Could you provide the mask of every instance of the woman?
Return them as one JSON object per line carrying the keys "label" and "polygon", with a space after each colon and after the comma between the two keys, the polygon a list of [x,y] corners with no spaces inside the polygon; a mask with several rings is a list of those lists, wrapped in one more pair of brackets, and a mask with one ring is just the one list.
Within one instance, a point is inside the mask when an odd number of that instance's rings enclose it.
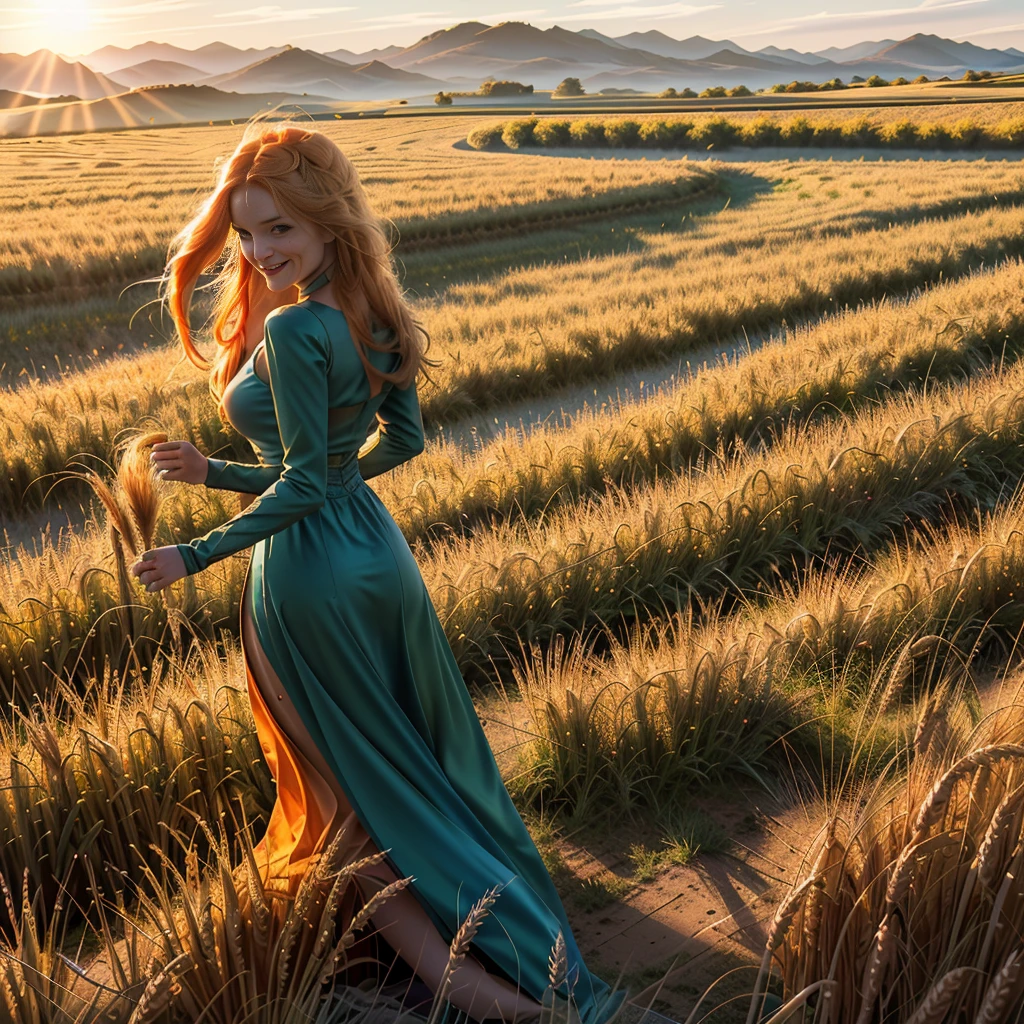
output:
{"label": "woman", "polygon": [[540,1011],[553,945],[564,935],[568,979],[558,994],[570,995],[584,1024],[600,1024],[622,1000],[586,970],[549,874],[509,797],[408,543],[366,481],[422,452],[424,441],[415,378],[424,360],[425,334],[403,300],[385,239],[350,162],[327,136],[303,127],[250,125],[198,215],[180,232],[166,272],[167,299],[183,348],[193,364],[210,368],[191,341],[188,304],[199,274],[227,255],[217,281],[213,333],[220,350],[212,366],[211,388],[225,417],[251,441],[261,460],[255,465],[208,459],[185,440],[157,444],[151,456],[162,478],[259,495],[238,514],[201,538],[144,552],[131,569],[148,591],[157,591],[242,549],[253,547],[241,604],[242,645],[255,722],[279,792],[266,835],[257,848],[266,880],[292,895],[310,858],[342,826],[350,858],[383,849],[389,854],[364,883],[366,891],[411,875],[411,886],[388,899],[372,920],[379,933],[435,992],[453,936],[470,905],[495,885],[501,890],[452,982],[448,1001],[474,1018],[530,1019]]}

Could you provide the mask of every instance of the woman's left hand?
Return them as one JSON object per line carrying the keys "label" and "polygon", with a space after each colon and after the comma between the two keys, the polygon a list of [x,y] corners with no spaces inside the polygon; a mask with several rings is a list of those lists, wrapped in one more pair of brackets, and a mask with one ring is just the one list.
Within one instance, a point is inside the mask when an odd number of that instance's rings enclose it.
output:
{"label": "woman's left hand", "polygon": [[175,545],[160,547],[143,552],[137,561],[131,565],[130,572],[139,578],[140,582],[144,584],[147,591],[154,592],[164,589],[172,583],[188,575],[183,558]]}

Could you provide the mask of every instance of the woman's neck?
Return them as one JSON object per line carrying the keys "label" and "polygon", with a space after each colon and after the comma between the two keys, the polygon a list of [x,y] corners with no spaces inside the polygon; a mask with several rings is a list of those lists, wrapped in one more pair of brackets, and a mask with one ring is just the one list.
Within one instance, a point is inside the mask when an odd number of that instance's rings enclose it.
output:
{"label": "woman's neck", "polygon": [[246,320],[245,333],[245,350],[246,356],[250,355],[264,335],[264,322],[267,316],[274,310],[284,305],[291,304],[298,301],[298,287],[292,287],[280,293],[267,291],[260,299],[251,306]]}

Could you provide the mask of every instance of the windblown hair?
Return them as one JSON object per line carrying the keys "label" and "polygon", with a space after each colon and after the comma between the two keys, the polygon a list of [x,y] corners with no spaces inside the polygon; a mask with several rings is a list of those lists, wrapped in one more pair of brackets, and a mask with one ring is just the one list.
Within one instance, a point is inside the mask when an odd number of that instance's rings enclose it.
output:
{"label": "windblown hair", "polygon": [[[284,215],[317,223],[334,234],[339,264],[331,282],[334,296],[348,323],[363,366],[402,388],[410,385],[427,360],[425,355],[429,337],[403,298],[383,227],[371,208],[354,167],[336,144],[321,132],[292,123],[250,121],[234,153],[222,164],[217,184],[194,217],[172,241],[163,278],[164,296],[186,355],[199,369],[211,369],[210,388],[224,419],[223,393],[244,361],[246,324],[251,310],[266,301],[269,291],[261,274],[244,258],[237,236],[231,241],[230,197],[233,189],[246,183],[266,187]],[[190,303],[199,276],[223,261],[214,282],[213,335],[219,350],[211,363],[196,349],[189,320]],[[384,373],[371,366],[364,350],[399,351],[400,361],[394,372]],[[383,343],[374,339],[372,331],[391,327],[391,339]],[[298,288],[293,288],[281,304],[298,301]]]}

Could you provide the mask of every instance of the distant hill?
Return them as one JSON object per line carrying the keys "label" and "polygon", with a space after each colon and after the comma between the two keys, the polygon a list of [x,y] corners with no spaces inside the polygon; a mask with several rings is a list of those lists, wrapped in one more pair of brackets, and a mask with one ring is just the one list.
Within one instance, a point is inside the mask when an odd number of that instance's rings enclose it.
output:
{"label": "distant hill", "polygon": [[933,35],[919,33],[879,51],[873,55],[876,59],[908,63],[938,69],[943,67],[958,68],[963,66],[997,70],[1014,67],[1020,64],[1020,59],[1002,51],[981,48],[969,43],[959,43]]}
{"label": "distant hill", "polygon": [[404,48],[398,53],[388,58],[387,63],[394,67],[402,67],[437,54],[450,51],[471,42],[479,32],[486,30],[491,27],[479,22],[464,22],[450,28],[436,31],[423,37],[413,45]]}
{"label": "distant hill", "polygon": [[616,37],[616,41],[624,46],[681,60],[699,61],[726,48],[738,53],[747,53],[745,49],[729,40],[711,40],[696,34],[684,40],[676,40],[657,30],[649,30]]}
{"label": "distant hill", "polygon": [[578,34],[582,36],[600,41],[612,47],[624,47],[624,44],[613,38],[593,29],[581,29]]}
{"label": "distant hill", "polygon": [[856,75],[865,78],[876,73],[887,79],[920,75],[960,77],[967,68],[1010,70],[1021,65],[1019,55],[922,35],[903,40],[880,40],[810,53],[768,45],[755,53],[728,41],[715,41],[696,35],[679,41],[655,29],[613,37],[592,29],[575,32],[556,26],[543,30],[524,22],[504,22],[493,27],[473,20],[432,33],[384,60],[387,64],[453,83],[477,83],[487,77],[513,77],[545,90],[570,74],[595,87],[662,89],[667,86],[703,88],[709,85],[747,84],[752,90],[795,79],[822,81],[837,77],[848,82]]}
{"label": "distant hill", "polygon": [[0,109],[8,109],[29,106],[36,106],[54,103],[64,103],[77,101],[79,97],[71,95],[41,98],[0,88]]}
{"label": "distant hill", "polygon": [[892,39],[877,41],[867,41],[845,47],[833,47],[816,51],[817,55],[828,60],[839,63],[857,60],[875,55],[880,51],[898,42]]}
{"label": "distant hill", "polygon": [[[472,33],[462,34],[453,29],[448,39],[460,44],[449,49],[439,49],[445,38],[436,35],[417,44],[387,62],[443,79],[466,79],[479,81],[488,76],[521,78],[538,88],[551,88],[568,75],[580,77],[617,67],[661,69],[668,75],[686,72],[686,63],[653,53],[630,48],[618,42],[605,42],[598,33],[581,34],[556,26],[543,30],[522,22],[506,22],[493,27],[478,30],[474,22]],[[520,77],[534,70],[540,77],[531,80]],[[468,35],[469,41],[458,42]]]}
{"label": "distant hill", "polygon": [[961,62],[946,49],[941,46],[938,37],[917,34],[883,49],[872,55],[872,59],[882,61],[895,61],[910,64],[924,68],[947,69],[957,68]]}
{"label": "distant hill", "polygon": [[[443,51],[447,54],[457,53],[461,57],[489,57],[507,61],[543,58],[578,61],[617,61],[630,51],[622,47],[611,46],[601,41],[556,26],[543,30],[524,22],[505,22],[476,33],[471,40],[462,44],[454,51]],[[424,66],[435,62],[439,54],[429,58],[417,58],[412,66]],[[402,66],[411,66],[407,61]]]}
{"label": "distant hill", "polygon": [[[556,83],[569,76],[576,77],[586,73],[589,66],[581,65],[577,62],[550,57],[540,57],[504,66],[502,70],[502,77],[527,83],[541,82]],[[481,75],[485,69],[481,66]]]}
{"label": "distant hill", "polygon": [[[276,109],[295,109],[295,97],[286,93],[248,94],[228,93],[208,86],[174,85],[141,89],[114,97],[63,104],[51,104],[45,109],[36,107],[23,111],[0,111],[0,136],[36,135],[59,131],[82,131],[200,122],[233,118],[243,120],[258,112]],[[303,100],[302,108],[311,111],[331,109],[332,101],[324,97],[310,97]]]}
{"label": "distant hill", "polygon": [[797,62],[813,65],[827,62],[826,58],[814,53],[805,53],[792,48],[784,49],[774,46],[767,46],[755,52],[758,54],[769,57],[776,57]]}
{"label": "distant hill", "polygon": [[154,60],[119,69],[112,73],[112,78],[130,88],[150,85],[195,83],[200,79],[207,77],[206,73],[196,68],[174,61]]}
{"label": "distant hill", "polygon": [[148,84],[194,84],[243,93],[289,93],[299,102],[310,93],[337,99],[383,99],[429,95],[439,90],[475,90],[486,78],[519,80],[541,90],[554,88],[564,77],[578,77],[590,92],[606,87],[660,91],[667,87],[747,86],[755,90],[795,80],[864,79],[876,74],[887,80],[919,77],[960,79],[967,69],[1017,73],[1024,71],[1024,52],[988,48],[920,32],[901,40],[882,39],[810,53],[773,44],[752,52],[728,40],[714,40],[698,35],[678,40],[659,30],[636,31],[615,37],[591,28],[575,31],[556,25],[543,30],[525,21],[504,21],[492,26],[475,19],[434,31],[405,47],[393,45],[362,52],[341,48],[325,52],[288,45],[244,50],[219,41],[191,50],[165,43],[147,42],[129,48],[105,47],[84,56],[76,76],[35,72],[30,58],[17,58],[18,67],[32,71],[31,83],[10,74],[4,77],[0,58],[0,87],[23,93],[54,91],[94,98]]}
{"label": "distant hill", "polygon": [[116,94],[125,90],[119,84],[77,62],[69,62],[48,50],[42,49],[25,56],[11,53],[0,54],[0,88],[18,92],[40,93],[46,95],[72,94],[84,98],[94,98]]}
{"label": "distant hill", "polygon": [[361,64],[376,60],[386,61],[390,57],[402,52],[403,47],[395,45],[390,45],[386,47],[374,49],[360,53],[342,49],[326,52],[325,56],[351,64]]}
{"label": "distant hill", "polygon": [[703,63],[722,66],[728,68],[745,68],[768,71],[783,71],[798,66],[802,62],[797,62],[784,58],[754,55],[745,52],[738,53],[730,49],[723,49],[705,57]]}
{"label": "distant hill", "polygon": [[316,52],[295,47],[290,47],[283,51],[230,74],[209,78],[208,85],[243,93],[277,91],[295,94],[313,92],[339,99],[362,98],[387,98],[409,91],[422,92],[432,91],[448,83],[427,76],[398,69],[379,61],[353,66]]}
{"label": "distant hill", "polygon": [[241,49],[221,42],[214,42],[194,50],[190,50],[170,44],[150,41],[126,49],[110,45],[80,56],[80,60],[90,68],[105,73],[112,73],[115,69],[134,66],[154,60],[181,64],[198,69],[207,76],[226,73],[239,69],[283,50],[286,46]]}

